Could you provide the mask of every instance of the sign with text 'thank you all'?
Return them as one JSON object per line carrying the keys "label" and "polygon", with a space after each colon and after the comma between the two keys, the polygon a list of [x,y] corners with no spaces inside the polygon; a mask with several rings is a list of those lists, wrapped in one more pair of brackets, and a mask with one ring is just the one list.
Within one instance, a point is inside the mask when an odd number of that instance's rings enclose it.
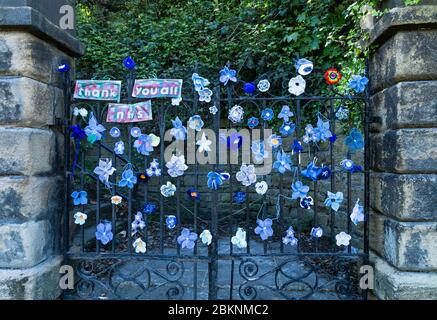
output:
{"label": "sign with text 'thank you all'", "polygon": [[108,108],[107,117],[107,122],[123,123],[140,122],[145,121],[152,120],[152,113],[151,102],[149,99],[148,101],[142,102],[135,104],[109,104]]}
{"label": "sign with text 'thank you all'", "polygon": [[103,80],[77,80],[74,92],[74,98],[77,99],[92,100],[111,101],[115,101],[119,102],[121,93],[121,81]]}
{"label": "sign with text 'thank you all'", "polygon": [[152,99],[153,98],[177,98],[181,97],[182,85],[182,79],[148,79],[146,80],[136,80],[134,86],[132,95],[136,98]]}

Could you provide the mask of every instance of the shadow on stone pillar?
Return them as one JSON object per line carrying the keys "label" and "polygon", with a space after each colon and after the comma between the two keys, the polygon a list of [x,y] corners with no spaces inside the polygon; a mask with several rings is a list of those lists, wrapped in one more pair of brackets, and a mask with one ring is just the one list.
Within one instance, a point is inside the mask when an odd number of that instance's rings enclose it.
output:
{"label": "shadow on stone pillar", "polygon": [[371,150],[371,210],[370,239],[376,279],[374,294],[380,299],[437,299],[437,86],[437,6],[435,1],[423,0],[419,6],[402,6],[403,1],[391,0],[385,1],[384,6],[390,10],[376,22],[371,32],[370,40],[377,48],[370,61],[372,122],[370,140]]}
{"label": "shadow on stone pillar", "polygon": [[60,297],[59,280],[59,268],[62,262],[62,255],[59,244],[60,234],[59,226],[62,213],[63,167],[62,127],[58,125],[63,116],[63,103],[62,76],[57,70],[57,66],[63,62],[67,62],[74,67],[74,58],[83,54],[83,45],[76,39],[74,30],[62,30],[59,24],[62,15],[59,9],[66,4],[74,7],[74,1],[66,0],[47,0],[41,1],[19,0],[0,0],[0,299],[56,299]]}

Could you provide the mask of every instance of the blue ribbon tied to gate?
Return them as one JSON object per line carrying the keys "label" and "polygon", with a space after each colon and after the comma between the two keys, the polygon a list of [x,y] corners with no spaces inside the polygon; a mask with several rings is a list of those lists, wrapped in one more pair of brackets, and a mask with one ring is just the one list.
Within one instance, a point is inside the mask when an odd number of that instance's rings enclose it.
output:
{"label": "blue ribbon tied to gate", "polygon": [[80,152],[81,140],[85,139],[86,135],[85,131],[81,129],[80,123],[76,125],[70,126],[69,128],[71,132],[71,137],[74,139],[75,143],[75,155],[73,163],[71,173],[72,171],[71,178],[72,179],[74,179],[74,173],[78,158]]}

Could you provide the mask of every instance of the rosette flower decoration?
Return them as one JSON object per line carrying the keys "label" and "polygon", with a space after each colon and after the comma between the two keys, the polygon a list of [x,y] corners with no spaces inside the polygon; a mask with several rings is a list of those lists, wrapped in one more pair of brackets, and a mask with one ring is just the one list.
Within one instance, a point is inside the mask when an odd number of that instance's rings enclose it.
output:
{"label": "rosette flower decoration", "polygon": [[328,69],[325,73],[324,77],[328,85],[334,85],[338,83],[341,79],[342,78],[342,74],[336,69],[334,68]]}

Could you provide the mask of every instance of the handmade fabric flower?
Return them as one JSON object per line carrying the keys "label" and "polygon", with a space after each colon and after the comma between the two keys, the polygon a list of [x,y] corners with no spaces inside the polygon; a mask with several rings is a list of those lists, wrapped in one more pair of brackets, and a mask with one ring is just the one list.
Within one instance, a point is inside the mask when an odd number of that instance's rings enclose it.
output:
{"label": "handmade fabric flower", "polygon": [[102,183],[104,183],[107,188],[110,188],[109,180],[109,176],[111,176],[116,170],[116,169],[112,167],[112,160],[108,158],[109,159],[100,159],[99,162],[99,166],[96,167],[93,172],[97,175],[98,175],[99,179]]}
{"label": "handmade fabric flower", "polygon": [[331,171],[329,167],[325,166],[321,167],[321,170],[319,176],[317,178],[322,180],[326,180],[330,177],[332,172]]}
{"label": "handmade fabric flower", "polygon": [[199,191],[195,188],[189,188],[187,191],[187,193],[188,197],[192,200],[200,200],[200,195]]}
{"label": "handmade fabric flower", "polygon": [[256,178],[255,169],[254,165],[247,165],[243,163],[238,172],[236,173],[236,177],[237,181],[241,182],[243,186],[249,186],[254,183],[256,182]]}
{"label": "handmade fabric flower", "polygon": [[209,80],[203,77],[202,77],[196,73],[193,73],[192,75],[192,79],[194,86],[195,90],[198,91],[202,90],[210,84]]}
{"label": "handmade fabric flower", "polygon": [[241,191],[237,192],[235,192],[233,196],[233,201],[237,204],[241,204],[245,202],[246,200],[246,193]]}
{"label": "handmade fabric flower", "polygon": [[331,143],[332,144],[336,141],[337,137],[335,134],[331,134],[333,135],[329,138],[329,140]]}
{"label": "handmade fabric flower", "polygon": [[212,141],[207,139],[205,134],[203,131],[202,136],[202,138],[196,142],[197,143],[195,144],[199,146],[198,151],[199,153],[210,152],[211,152],[211,150],[210,146],[212,143]]}
{"label": "handmade fabric flower", "polygon": [[183,155],[178,156],[174,155],[173,154],[170,160],[170,161],[166,163],[166,167],[168,168],[168,174],[172,177],[178,177],[183,175],[184,171],[188,169],[188,167],[185,163],[185,156]]}
{"label": "handmade fabric flower", "polygon": [[147,168],[146,173],[149,177],[156,176],[161,176],[161,171],[159,163],[157,159],[153,159],[153,160],[150,164],[148,170]]}
{"label": "handmade fabric flower", "polygon": [[282,150],[283,151],[278,152],[277,155],[277,160],[274,162],[273,167],[275,169],[282,174],[283,174],[287,171],[291,171],[291,156],[287,154]]}
{"label": "handmade fabric flower", "polygon": [[177,223],[177,217],[173,215],[171,215],[166,218],[166,225],[168,229],[174,229],[176,227]]}
{"label": "handmade fabric flower", "polygon": [[101,242],[104,246],[108,243],[113,239],[112,226],[111,222],[107,221],[103,221],[97,225],[95,235],[97,240]]}
{"label": "handmade fabric flower", "polygon": [[340,106],[337,110],[335,114],[336,118],[339,120],[347,120],[349,116],[349,109],[345,108],[347,107]]}
{"label": "handmade fabric flower", "polygon": [[133,234],[135,234],[139,230],[143,230],[146,226],[146,224],[144,220],[143,221],[143,216],[142,212],[137,212],[134,217],[134,221],[131,224],[132,235]]}
{"label": "handmade fabric flower", "polygon": [[304,185],[301,181],[297,180],[299,181],[294,182],[291,187],[292,187],[292,199],[298,199],[298,198],[302,199],[306,197],[310,189],[309,186]]}
{"label": "handmade fabric flower", "polygon": [[265,151],[265,143],[258,140],[252,142],[251,148],[252,154],[253,152],[255,162],[258,163],[263,162],[263,160],[268,158],[269,157],[269,153],[266,149]]}
{"label": "handmade fabric flower", "polygon": [[137,182],[137,177],[136,177],[131,169],[126,169],[122,174],[122,179],[118,182],[119,187],[126,187],[126,186],[130,189],[132,189]]}
{"label": "handmade fabric flower", "polygon": [[270,87],[270,82],[266,79],[264,79],[259,81],[257,87],[260,92],[266,92],[268,91]]}
{"label": "handmade fabric flower", "polygon": [[248,119],[248,124],[247,124],[250,129],[253,129],[258,126],[259,122],[258,118],[254,117],[252,117]]}
{"label": "handmade fabric flower", "polygon": [[292,94],[296,96],[298,96],[304,93],[306,88],[306,82],[304,78],[300,75],[297,75],[299,76],[290,79],[288,86],[288,91]]}
{"label": "handmade fabric flower", "polygon": [[188,127],[193,130],[200,131],[201,131],[204,125],[204,123],[200,116],[198,115],[193,115],[195,116],[191,116],[188,121]]}
{"label": "handmade fabric flower", "polygon": [[204,230],[203,230],[199,237],[201,238],[202,243],[208,246],[212,243],[212,235],[210,231],[206,229]]}
{"label": "handmade fabric flower", "polygon": [[312,62],[304,58],[297,60],[295,64],[296,68],[297,71],[300,75],[305,76],[309,74],[313,71],[313,67],[314,67]]}
{"label": "handmade fabric flower", "polygon": [[115,205],[117,205],[121,204],[122,200],[122,197],[120,196],[114,195],[116,196],[112,196],[111,199],[111,203]]}
{"label": "handmade fabric flower", "polygon": [[138,138],[142,133],[140,128],[136,127],[132,127],[130,131],[130,135],[135,138]]}
{"label": "handmade fabric flower", "polygon": [[283,122],[288,122],[290,118],[294,116],[294,114],[291,110],[290,112],[290,107],[288,105],[284,105],[281,110],[281,111],[278,116],[279,119],[283,119],[285,121]]}
{"label": "handmade fabric flower", "polygon": [[283,244],[286,245],[294,246],[298,244],[298,240],[295,236],[294,228],[291,226],[286,230],[286,233],[284,237],[282,239]]}
{"label": "handmade fabric flower", "polygon": [[214,115],[218,112],[218,109],[215,105],[209,108],[209,112]]}
{"label": "handmade fabric flower", "polygon": [[268,139],[267,141],[270,147],[275,148],[277,148],[282,145],[282,138],[279,136],[275,134],[272,134]]}
{"label": "handmade fabric flower", "polygon": [[125,146],[123,141],[119,141],[115,143],[115,145],[114,150],[115,154],[120,155],[124,154]]}
{"label": "handmade fabric flower", "polygon": [[342,204],[343,198],[343,193],[341,192],[333,193],[329,191],[327,193],[327,197],[324,202],[325,206],[330,207],[335,211],[337,212],[339,209],[341,202]]}
{"label": "handmade fabric flower", "polygon": [[166,184],[161,186],[160,190],[161,194],[165,197],[169,197],[173,196],[176,190],[176,186],[169,181],[168,180]]}
{"label": "handmade fabric flower", "polygon": [[81,212],[76,212],[78,213],[75,213],[73,217],[74,217],[75,220],[74,223],[80,225],[84,225],[87,219],[87,215],[86,214]]}
{"label": "handmade fabric flower", "polygon": [[232,69],[230,69],[226,66],[220,71],[219,76],[220,74],[220,82],[222,82],[225,86],[227,85],[229,81],[236,82],[237,82],[236,73],[236,71]]}
{"label": "handmade fabric flower", "polygon": [[325,73],[324,77],[328,85],[334,85],[338,83],[341,79],[342,78],[342,74],[336,69],[334,68],[328,69]]}
{"label": "handmade fabric flower", "polygon": [[241,249],[247,247],[246,235],[246,231],[243,229],[239,227],[237,230],[236,235],[231,238],[231,243]]}
{"label": "handmade fabric flower", "polygon": [[172,98],[171,101],[172,106],[179,106],[182,101],[182,98],[180,97],[178,98]]}
{"label": "handmade fabric flower", "polygon": [[135,63],[133,59],[129,56],[127,57],[123,60],[123,64],[126,69],[131,70],[135,69],[136,64]]}
{"label": "handmade fabric flower", "polygon": [[280,128],[279,130],[282,135],[285,136],[289,136],[293,134],[295,130],[295,124],[290,122],[284,122]]}
{"label": "handmade fabric flower", "polygon": [[177,140],[185,140],[186,138],[187,131],[186,127],[183,126],[182,121],[178,118],[180,117],[177,117],[173,120],[171,120],[173,127],[170,131],[170,134]]}
{"label": "handmade fabric flower", "polygon": [[143,155],[149,156],[151,151],[152,152],[153,152],[153,148],[159,145],[160,141],[160,138],[155,135],[153,133],[151,134],[141,134],[138,138],[134,143],[134,147],[136,148],[137,152]]}
{"label": "handmade fabric flower", "polygon": [[312,206],[314,205],[314,201],[312,197],[308,196],[304,198],[301,198],[300,202],[300,206],[305,209],[311,209],[311,205]]}
{"label": "handmade fabric flower", "polygon": [[73,110],[73,115],[75,116],[79,116],[79,115],[83,117],[84,119],[88,114],[88,113],[87,109],[83,108],[79,108],[75,107]]}
{"label": "handmade fabric flower", "polygon": [[317,138],[317,141],[323,141],[323,142],[330,138],[332,135],[331,131],[330,130],[330,125],[329,121],[325,121],[325,123],[320,116],[318,116],[317,127],[315,130]]}
{"label": "handmade fabric flower", "polygon": [[303,137],[303,142],[307,144],[308,144],[311,142],[318,142],[319,140],[318,133],[314,127],[310,124],[307,124],[305,128],[305,134]]}
{"label": "handmade fabric flower", "polygon": [[143,183],[147,183],[150,179],[150,177],[146,174],[148,173],[144,173],[142,172],[138,174],[137,178],[138,182]]}
{"label": "handmade fabric flower", "polygon": [[364,213],[364,208],[359,203],[359,198],[356,202],[356,203],[350,216],[351,221],[356,225],[358,225],[359,222],[364,222],[365,218]]}
{"label": "handmade fabric flower", "polygon": [[228,119],[232,121],[234,123],[238,123],[242,121],[244,113],[244,111],[242,107],[238,105],[235,105],[229,110]]}
{"label": "handmade fabric flower", "polygon": [[316,166],[313,161],[309,163],[306,169],[302,170],[301,174],[305,177],[310,179],[313,181],[317,181],[318,178],[322,171],[321,172],[321,168]]}
{"label": "handmade fabric flower", "polygon": [[342,246],[340,245],[348,246],[352,237],[348,234],[343,231],[336,235],[336,242],[337,246]]}
{"label": "handmade fabric flower", "polygon": [[363,93],[366,87],[369,82],[369,80],[367,77],[363,77],[358,75],[353,75],[352,78],[349,83],[349,87],[353,90],[358,93]]}
{"label": "handmade fabric flower", "polygon": [[71,131],[71,137],[77,141],[79,141],[85,139],[87,135],[86,134],[84,130],[82,130],[80,124],[76,124],[78,125],[70,126],[69,128]]}
{"label": "handmade fabric flower", "polygon": [[271,121],[273,119],[274,115],[274,111],[270,108],[266,108],[262,110],[261,114],[261,118],[265,121]]}
{"label": "handmade fabric flower", "polygon": [[207,177],[208,179],[207,184],[210,189],[217,190],[222,184],[223,186],[224,181],[229,180],[230,176],[230,174],[226,172],[216,172],[212,171],[208,173]]}
{"label": "handmade fabric flower", "polygon": [[294,139],[292,146],[292,154],[301,153],[299,152],[303,151],[303,149],[302,145],[300,141],[296,139]]}
{"label": "handmade fabric flower", "polygon": [[257,233],[261,238],[263,241],[268,239],[269,237],[273,236],[273,232],[272,225],[273,221],[270,219],[268,218],[264,220],[258,219],[257,222],[258,226],[254,229],[256,235]]}
{"label": "handmade fabric flower", "polygon": [[252,83],[245,83],[243,89],[246,93],[250,94],[254,94],[256,88],[254,84]]}
{"label": "handmade fabric flower", "polygon": [[83,191],[76,191],[72,192],[71,196],[73,199],[73,204],[76,205],[85,205],[88,203],[88,199],[87,196],[88,196],[87,192],[82,190]]}
{"label": "handmade fabric flower", "polygon": [[200,102],[204,102],[208,103],[211,102],[212,97],[213,93],[213,91],[208,88],[201,89],[203,90],[198,91],[199,99]]}
{"label": "handmade fabric flower", "polygon": [[143,213],[147,214],[148,215],[155,213],[157,209],[157,206],[155,204],[148,202],[146,202],[143,207]]}
{"label": "handmade fabric flower", "polygon": [[135,252],[138,253],[145,253],[146,251],[146,244],[141,238],[137,238],[132,244],[135,249]]}
{"label": "handmade fabric flower", "polygon": [[268,184],[264,181],[262,181],[255,184],[255,189],[257,193],[258,194],[263,195],[267,192],[268,188]]}
{"label": "handmade fabric flower", "polygon": [[323,232],[324,233],[322,228],[320,227],[313,227],[311,230],[310,235],[315,238],[319,238],[323,236]]}
{"label": "handmade fabric flower", "polygon": [[93,113],[91,112],[88,125],[84,130],[88,138],[87,137],[88,142],[93,143],[102,139],[102,133],[106,130],[104,126],[100,124],[98,124],[97,120]]}
{"label": "handmade fabric flower", "polygon": [[120,137],[121,133],[120,129],[117,128],[117,127],[113,127],[109,130],[111,131],[109,132],[111,137],[116,138]]}
{"label": "handmade fabric flower", "polygon": [[198,236],[196,233],[192,232],[188,229],[187,228],[183,228],[181,232],[181,234],[177,239],[177,241],[183,250],[185,248],[192,250],[190,249],[193,249],[195,245],[195,241],[197,240]]}
{"label": "handmade fabric flower", "polygon": [[344,170],[349,172],[352,173],[363,171],[363,170],[362,166],[357,166],[352,160],[348,159],[345,159],[341,161],[340,164]]}
{"label": "handmade fabric flower", "polygon": [[360,150],[364,148],[364,139],[362,135],[358,129],[357,128],[353,128],[345,139],[344,143],[348,148],[350,152],[354,152],[358,150]]}

